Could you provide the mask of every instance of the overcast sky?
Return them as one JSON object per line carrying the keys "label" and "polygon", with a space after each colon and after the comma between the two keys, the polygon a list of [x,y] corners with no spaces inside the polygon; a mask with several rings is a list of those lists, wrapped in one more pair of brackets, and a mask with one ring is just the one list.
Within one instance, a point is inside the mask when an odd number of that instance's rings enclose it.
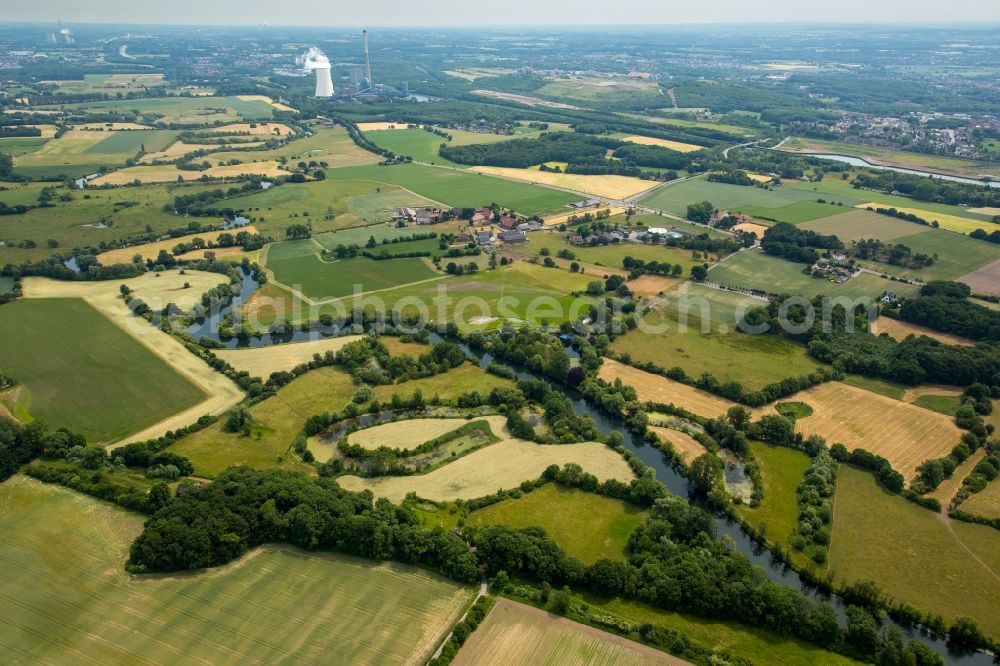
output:
{"label": "overcast sky", "polygon": [[828,22],[1000,22],[1000,0],[839,0],[818,2],[811,0],[295,0],[288,2],[237,0],[34,0],[27,2],[3,0],[0,21],[54,21],[100,23],[212,24],[235,25],[258,24],[319,26],[472,25],[516,25],[605,24],[644,25],[654,24],[813,21]]}

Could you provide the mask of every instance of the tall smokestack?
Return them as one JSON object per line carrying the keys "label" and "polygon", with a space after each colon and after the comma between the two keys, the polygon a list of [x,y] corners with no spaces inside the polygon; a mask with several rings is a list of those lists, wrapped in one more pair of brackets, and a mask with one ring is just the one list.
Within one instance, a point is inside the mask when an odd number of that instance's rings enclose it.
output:
{"label": "tall smokestack", "polygon": [[365,61],[365,77],[369,86],[373,85],[373,83],[369,55],[369,51],[367,34],[367,30],[364,28],[363,33],[364,57]]}

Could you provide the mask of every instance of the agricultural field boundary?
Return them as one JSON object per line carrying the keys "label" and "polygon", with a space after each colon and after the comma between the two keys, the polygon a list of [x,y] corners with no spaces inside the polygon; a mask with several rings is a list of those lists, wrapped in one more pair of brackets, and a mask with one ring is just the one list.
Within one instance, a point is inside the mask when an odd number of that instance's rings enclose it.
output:
{"label": "agricultural field boundary", "polygon": [[[337,302],[353,299],[359,296],[364,296],[390,291],[446,279],[451,275],[440,275],[422,280],[353,294],[337,297],[317,300],[310,297],[301,291],[277,279],[271,269],[267,267],[267,255],[270,245],[268,245],[262,258],[265,272],[269,283],[282,287],[291,293],[293,297],[299,299],[311,307],[316,307]],[[310,239],[318,246],[322,249],[321,245],[314,239]],[[326,262],[332,265],[337,262]],[[382,261],[393,261],[390,259]]]}
{"label": "agricultural field boundary", "polygon": [[[130,443],[159,437],[167,432],[189,425],[205,414],[216,415],[223,413],[241,401],[245,395],[231,380],[215,371],[203,361],[189,352],[179,341],[133,314],[121,300],[119,288],[122,283],[133,285],[138,281],[154,279],[147,274],[140,278],[97,282],[78,281],[70,282],[41,277],[27,277],[21,281],[24,298],[81,298],[151,351],[206,394],[206,399],[194,406],[109,445],[111,449]],[[163,273],[157,280],[179,287],[192,276],[176,273]]]}

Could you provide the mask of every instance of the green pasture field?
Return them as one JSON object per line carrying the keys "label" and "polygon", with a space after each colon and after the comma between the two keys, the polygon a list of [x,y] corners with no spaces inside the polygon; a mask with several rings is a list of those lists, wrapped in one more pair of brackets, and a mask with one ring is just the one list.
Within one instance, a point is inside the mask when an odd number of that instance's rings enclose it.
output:
{"label": "green pasture field", "polygon": [[908,221],[862,209],[844,208],[833,216],[805,222],[799,225],[803,229],[829,235],[835,235],[848,246],[853,241],[868,239],[878,239],[888,244],[893,243],[896,239],[917,233],[934,231],[937,235],[950,232],[929,229]]}
{"label": "green pasture field", "polygon": [[554,257],[561,249],[567,249],[575,254],[578,261],[599,265],[620,270],[623,266],[623,261],[626,256],[647,261],[667,262],[682,265],[684,277],[689,276],[691,267],[707,263],[711,264],[718,261],[718,256],[713,254],[707,260],[703,253],[699,252],[700,258],[694,259],[694,251],[660,245],[652,245],[632,243],[622,243],[594,246],[573,246],[563,235],[534,233],[529,235],[529,241],[521,245],[532,253],[537,253],[543,248],[548,248]]}
{"label": "green pasture field", "polygon": [[[631,224],[641,223],[649,227],[671,227],[686,231],[698,235],[706,234],[712,238],[720,238],[729,236],[730,234],[709,227],[649,213],[642,213],[631,217]],[[610,222],[613,224],[617,223],[624,224],[625,220],[623,215],[617,215],[610,218]]]}
{"label": "green pasture field", "polygon": [[795,489],[811,463],[810,457],[799,451],[754,441],[750,443],[750,449],[759,466],[763,483],[764,497],[759,506],[754,507],[744,504],[736,507],[739,514],[759,530],[763,531],[768,541],[785,546],[788,551],[788,542],[798,524],[798,507]]}
{"label": "green pasture field", "polygon": [[[0,544],[0,556],[6,564],[0,576],[5,593],[0,599],[0,661],[7,663],[142,663],[157,655],[157,661],[234,663],[403,663],[410,659],[425,661],[470,601],[472,590],[415,567],[281,547],[266,547],[255,550],[234,565],[191,575],[133,578],[122,569],[131,542],[142,530],[143,517],[63,488],[17,476],[0,485],[0,527],[6,536]],[[295,641],[289,641],[289,627],[295,627]]]}
{"label": "green pasture field", "polygon": [[903,398],[906,388],[899,384],[878,379],[869,378],[861,375],[847,374],[843,383],[899,400]]}
{"label": "green pasture field", "polygon": [[398,155],[412,157],[415,161],[464,168],[468,166],[458,164],[446,159],[439,155],[439,148],[441,144],[448,143],[446,139],[423,129],[397,129],[395,130],[383,130],[364,132],[365,137],[380,147],[389,150]]}
{"label": "green pasture field", "polygon": [[[766,301],[734,292],[719,290],[692,282],[687,282],[666,294],[665,309],[676,315],[685,313],[693,320],[690,326],[697,329],[700,325],[699,320],[710,322],[715,325],[724,325],[729,332],[734,330],[741,316],[755,307],[766,306]],[[713,327],[718,330],[718,326]]]}
{"label": "green pasture field", "polygon": [[28,183],[24,185],[20,185],[11,183],[4,183],[0,189],[0,201],[9,206],[23,205],[32,206],[37,204],[40,191],[46,186],[51,186],[51,183]]}
{"label": "green pasture field", "polygon": [[0,152],[10,155],[15,157],[37,151],[49,141],[52,137],[4,137],[0,139]]}
{"label": "green pasture field", "polygon": [[16,175],[34,179],[61,180],[68,177],[77,178],[97,172],[102,166],[107,167],[122,165],[128,159],[135,155],[135,151],[115,153],[99,152],[94,150],[98,144],[107,138],[104,132],[93,132],[75,131],[68,133],[57,139],[53,137],[38,149],[14,158],[14,171]]}
{"label": "green pasture field", "polygon": [[653,309],[645,318],[646,323],[657,326],[665,324],[670,327],[662,333],[647,333],[638,328],[614,340],[611,347],[614,352],[627,355],[635,361],[650,362],[664,369],[682,367],[689,377],[699,377],[704,373],[711,373],[722,383],[734,381],[751,390],[759,389],[768,384],[814,372],[821,364],[808,357],[804,347],[773,335],[754,335],[737,332],[702,332],[701,321],[694,317],[689,318],[686,328],[679,326],[676,314]]}
{"label": "green pasture field", "polygon": [[539,526],[570,555],[578,558],[585,563],[591,564],[602,558],[622,561],[629,536],[645,519],[645,511],[626,502],[550,483],[517,499],[506,500],[474,512],[466,520],[467,525],[478,527],[495,524],[503,524],[515,528]]}
{"label": "green pasture field", "polygon": [[[518,262],[506,268],[480,271],[474,274],[445,277],[441,279],[399,287],[368,296],[310,307],[276,284],[265,285],[263,295],[273,300],[287,320],[293,323],[314,319],[323,314],[339,315],[351,312],[356,306],[372,310],[374,298],[384,305],[386,316],[398,308],[403,316],[421,313],[414,302],[425,304],[424,314],[432,321],[456,321],[464,330],[497,328],[501,323],[500,319],[514,319],[516,323],[527,320],[538,326],[545,320],[554,325],[586,315],[592,298],[570,296],[571,291],[582,291],[594,276],[574,274],[562,269],[551,269],[525,262]],[[260,326],[268,326],[276,320],[275,313],[269,309],[261,312]],[[466,257],[455,260],[467,263],[471,260],[484,267],[484,257]],[[479,323],[469,323],[478,318],[485,318]]]}
{"label": "green pasture field", "polygon": [[371,195],[376,192],[376,186],[367,182],[322,180],[303,183],[288,183],[262,191],[225,200],[224,205],[254,219],[258,228],[276,238],[284,237],[284,229],[293,224],[311,224],[315,234],[351,225],[355,222],[354,218],[347,219],[343,215],[349,211],[349,203],[354,197]]}
{"label": "green pasture field", "polygon": [[819,197],[828,199],[832,196],[848,205],[852,199],[857,203],[880,203],[887,207],[912,208],[988,222],[990,218],[984,215],[969,212],[963,207],[939,203],[918,201],[907,197],[883,193],[876,190],[854,188],[849,180],[841,180],[838,174],[827,174],[822,182],[796,182],[785,185],[790,191],[813,191],[813,198]]}
{"label": "green pasture field", "polygon": [[575,597],[595,607],[640,623],[650,623],[673,629],[683,634],[696,643],[714,650],[727,652],[747,659],[756,664],[781,664],[785,666],[843,666],[861,663],[799,640],[754,627],[657,609],[641,602],[617,598],[604,598],[588,593]]}
{"label": "green pasture field", "polygon": [[942,519],[940,515],[880,489],[872,473],[842,464],[839,473],[828,571],[834,572],[835,584],[867,580],[873,581],[894,601],[913,604],[923,610],[941,614],[949,623],[959,616],[971,616],[991,639],[1000,636],[1000,607],[996,603],[1000,590],[1000,580],[993,574],[1000,569],[1000,532],[989,527]]}
{"label": "green pasture field", "polygon": [[348,201],[348,207],[349,211],[366,223],[370,222],[390,220],[398,207],[420,208],[425,207],[437,207],[433,202],[404,189],[398,188],[388,189],[381,186],[382,191],[370,194],[351,197]]}
{"label": "green pasture field", "polygon": [[231,150],[214,153],[208,157],[210,162],[223,162],[234,159],[247,163],[257,161],[279,160],[284,159],[294,164],[303,161],[327,162],[330,168],[369,164],[373,164],[378,161],[379,157],[357,146],[343,127],[323,128],[314,126],[309,128],[313,135],[294,139],[281,147],[270,149],[242,151]]}
{"label": "green pasture field", "polygon": [[769,190],[753,186],[742,186],[710,182],[702,178],[679,182],[661,188],[640,201],[643,205],[682,216],[686,214],[688,205],[705,201],[711,202],[717,209],[740,210],[744,206],[754,206],[773,209],[800,201],[812,200],[816,198],[807,192],[781,187]]}
{"label": "green pasture field", "polygon": [[[508,267],[492,270],[481,270],[475,274],[451,277],[383,292],[375,295],[384,303],[387,311],[394,311],[398,308],[403,316],[419,314],[414,299],[426,306],[424,314],[433,322],[454,321],[464,330],[497,328],[505,320],[512,320],[516,324],[526,321],[534,325],[548,324],[553,325],[587,316],[592,299],[588,297],[573,297],[569,292],[584,290],[593,276],[573,274],[565,270],[518,262]],[[370,308],[370,301],[363,296],[360,306]],[[475,261],[482,266],[485,262],[482,257],[470,257]],[[344,303],[352,309],[356,305],[355,300]]]}
{"label": "green pasture field", "polygon": [[961,396],[940,395],[926,394],[918,397],[913,401],[913,404],[948,416],[954,416],[961,403]]}
{"label": "green pasture field", "polygon": [[690,128],[713,129],[735,134],[740,134],[748,136],[756,136],[758,132],[754,128],[720,122],[685,119],[671,116],[667,114],[663,117],[654,117],[638,116],[639,119],[649,120],[658,124],[683,128]]}
{"label": "green pasture field", "polygon": [[108,74],[85,74],[83,79],[56,81],[60,92],[74,94],[103,92],[113,94],[128,90],[141,90],[147,88],[168,85],[162,73],[132,73],[130,79],[114,78]]}
{"label": "green pasture field", "polygon": [[[750,205],[739,206],[739,211],[751,216],[795,224],[836,216],[851,209],[843,206],[833,205],[829,203],[825,204],[807,200],[772,208]],[[844,204],[849,205],[856,202],[849,201]]]}
{"label": "green pasture field", "polygon": [[64,426],[96,442],[112,441],[137,431],[196,404],[205,397],[203,393],[145,347],[80,299],[22,299],[0,306],[0,367],[29,391],[32,416],[57,427]]}
{"label": "green pasture field", "polygon": [[297,289],[310,298],[323,299],[339,298],[353,294],[355,285],[361,285],[363,292],[390,288],[442,276],[431,268],[420,258],[411,258],[376,260],[360,257],[325,262],[316,254],[288,259],[277,259],[273,253],[275,245],[268,248],[266,267],[274,273],[275,280],[286,286]]}
{"label": "green pasture field", "polygon": [[916,286],[886,279],[866,273],[862,273],[852,278],[846,283],[840,284],[824,279],[818,279],[802,273],[805,265],[770,256],[759,250],[739,251],[709,271],[709,281],[772,292],[776,291],[810,298],[817,295],[855,299],[865,297],[876,299],[886,290],[901,295],[911,295],[919,291]]}
{"label": "green pasture field", "polygon": [[[179,194],[188,194],[217,189],[218,185],[193,184],[189,185],[173,184],[147,185],[136,187],[105,189],[67,189],[62,184],[45,183],[58,189],[52,207],[33,209],[22,215],[0,216],[0,240],[7,241],[7,246],[0,248],[0,265],[7,263],[19,264],[28,261],[35,261],[49,256],[56,251],[65,252],[75,247],[95,246],[145,234],[147,225],[156,233],[185,226],[193,220],[207,225],[221,222],[210,218],[184,218],[164,211],[163,206]],[[28,190],[0,191],[0,200],[12,204],[12,198],[32,198]],[[29,249],[14,247],[20,240],[34,240],[37,247]],[[27,187],[33,189],[35,202],[41,185],[33,183]],[[47,242],[49,238],[58,241],[58,249],[49,248]],[[59,197],[68,193],[73,199],[68,202],[58,201]],[[108,225],[106,229],[95,227],[103,221]]]}
{"label": "green pasture field", "polygon": [[391,151],[398,155],[410,156],[416,161],[442,165],[456,166],[460,168],[468,168],[468,165],[459,165],[438,155],[440,144],[446,143],[452,146],[459,146],[486,143],[493,143],[520,138],[528,138],[541,132],[532,128],[522,127],[516,136],[470,132],[452,129],[443,130],[452,136],[451,141],[420,128],[414,129],[378,130],[364,133],[367,138],[378,146]]}
{"label": "green pasture field", "polygon": [[909,246],[914,253],[922,253],[937,257],[931,267],[917,269],[904,268],[877,262],[859,262],[875,270],[883,270],[891,274],[923,281],[940,279],[952,280],[974,271],[1000,258],[1000,248],[996,244],[974,239],[964,235],[941,230],[929,229],[921,231],[925,227],[917,227],[918,231],[912,235],[897,237],[893,242]]}
{"label": "green pasture field", "polygon": [[438,225],[430,227],[399,227],[383,223],[337,230],[314,236],[314,240],[328,250],[332,250],[342,244],[346,246],[355,245],[364,246],[372,236],[379,244],[384,239],[390,239],[432,232],[446,232],[452,228]]}
{"label": "green pasture field", "polygon": [[371,165],[327,170],[327,180],[362,180],[404,187],[420,196],[450,207],[470,207],[487,206],[494,202],[525,215],[543,215],[566,211],[566,205],[580,198],[576,195],[540,186],[483,175],[467,173],[461,170],[415,164],[388,166]]}
{"label": "green pasture field", "polygon": [[254,426],[250,436],[225,432],[223,428],[223,419],[209,427],[180,439],[166,450],[189,458],[199,476],[214,477],[231,465],[244,465],[260,469],[278,467],[306,471],[310,469],[299,462],[289,450],[308,418],[323,412],[342,409],[350,400],[355,389],[350,377],[340,369],[327,367],[307,372],[279,390],[277,394],[251,407]]}
{"label": "green pasture field", "polygon": [[995,165],[956,158],[918,153],[873,146],[862,145],[845,142],[793,137],[781,148],[787,152],[803,152],[837,154],[862,158],[874,163],[947,173],[974,178],[984,174],[997,173]]}
{"label": "green pasture field", "polygon": [[403,382],[398,384],[380,385],[372,387],[374,396],[384,405],[391,400],[393,394],[398,393],[401,397],[408,398],[419,388],[425,398],[429,400],[436,395],[445,400],[456,398],[464,393],[478,391],[485,397],[495,388],[508,388],[514,385],[512,381],[489,373],[473,363],[465,363],[447,372],[423,378]]}
{"label": "green pasture field", "polygon": [[273,118],[274,108],[265,102],[255,100],[245,101],[233,96],[219,97],[211,96],[189,97],[172,96],[141,99],[132,99],[100,101],[66,105],[67,108],[81,110],[94,113],[104,113],[110,111],[121,111],[138,110],[141,114],[154,113],[164,115],[155,122],[165,124],[197,125],[215,122],[219,120],[228,122],[243,119],[248,121],[261,120],[269,120]]}
{"label": "green pasture field", "polygon": [[94,132],[99,136],[105,137],[86,151],[92,153],[127,153],[133,155],[138,152],[143,145],[147,154],[164,150],[176,140],[177,132],[170,130],[130,130],[128,131]]}

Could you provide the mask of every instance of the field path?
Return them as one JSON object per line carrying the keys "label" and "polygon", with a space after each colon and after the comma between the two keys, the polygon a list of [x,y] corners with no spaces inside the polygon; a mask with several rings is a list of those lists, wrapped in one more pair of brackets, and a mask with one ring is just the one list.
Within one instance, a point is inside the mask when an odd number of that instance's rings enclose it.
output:
{"label": "field path", "polygon": [[944,519],[947,528],[958,544],[978,563],[990,574],[1000,582],[1000,575],[981,559],[969,548],[965,544],[954,530],[952,524],[952,519],[942,514],[938,514]]}
{"label": "field path", "polygon": [[[163,294],[172,290],[181,290],[185,281],[200,287],[211,286],[225,280],[220,276],[189,271],[185,275],[175,272],[163,272],[159,278],[149,272],[137,278],[96,282],[90,281],[61,281],[40,277],[27,277],[22,282],[24,298],[81,298],[155,354],[176,371],[204,392],[207,397],[201,403],[111,444],[110,448],[161,436],[167,432],[192,424],[201,416],[221,414],[242,400],[245,395],[233,382],[187,350],[178,340],[139,317],[135,317],[122,301],[119,289],[121,284],[127,284],[156,310],[156,299],[145,297],[147,291]],[[205,289],[190,289],[192,296],[201,294]],[[158,307],[166,306],[166,302],[161,302]]]}

